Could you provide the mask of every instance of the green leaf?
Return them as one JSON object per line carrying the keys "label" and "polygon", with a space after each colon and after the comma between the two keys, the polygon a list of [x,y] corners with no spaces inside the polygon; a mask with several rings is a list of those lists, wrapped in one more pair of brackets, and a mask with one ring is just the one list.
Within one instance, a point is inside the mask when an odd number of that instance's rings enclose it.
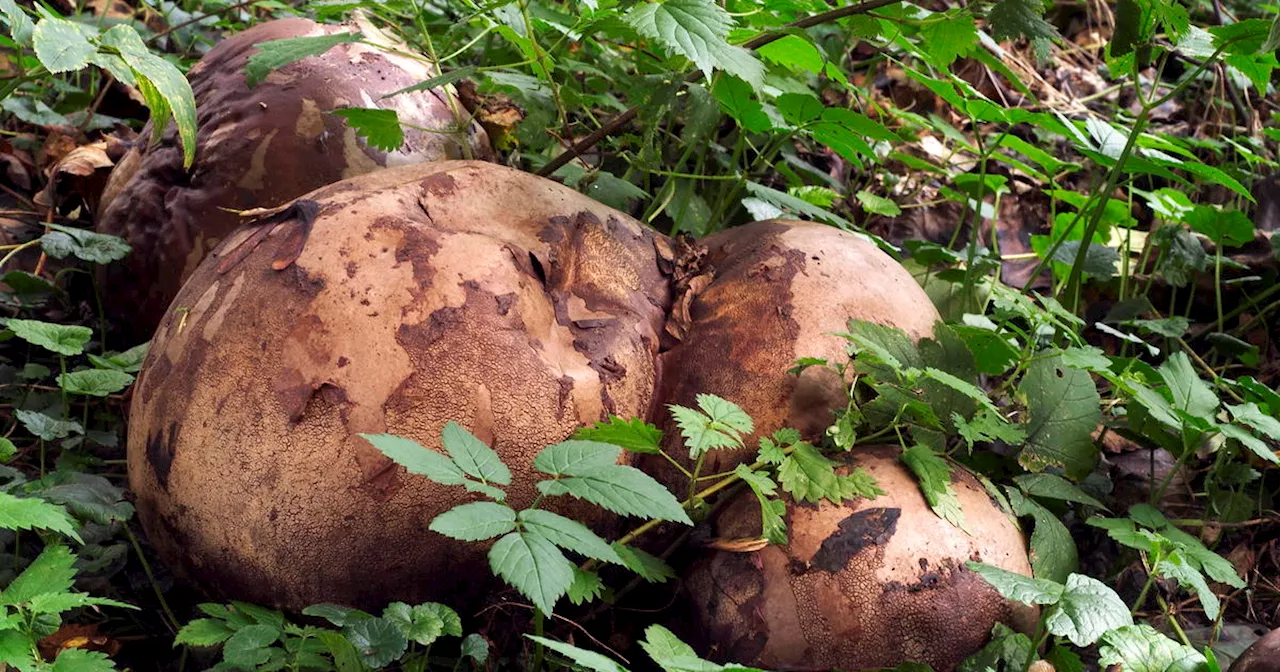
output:
{"label": "green leaf", "polygon": [[98,264],[106,264],[124,259],[132,249],[126,240],[116,236],[51,223],[47,225],[52,231],[41,237],[41,248],[51,256],[60,259],[72,254],[80,259]]}
{"label": "green leaf", "polygon": [[4,492],[0,492],[0,529],[17,530],[51,530],[71,537],[80,542],[75,523],[64,508],[36,498],[19,498]]}
{"label": "green leaf", "polygon": [[574,567],[574,579],[567,592],[567,596],[573,605],[579,606],[600,598],[604,590],[604,585],[599,576],[596,572],[582,570],[581,568]]}
{"label": "green leaf", "polygon": [[936,514],[962,530],[967,530],[959,500],[951,484],[952,476],[952,466],[942,457],[925,445],[916,445],[903,452],[901,458],[917,477],[922,493]]}
{"label": "green leaf", "polygon": [[942,68],[948,67],[958,58],[972,52],[978,44],[978,33],[973,15],[968,10],[930,17],[921,28],[921,47],[930,56],[933,63]]}
{"label": "green leaf", "polygon": [[755,99],[751,87],[744,81],[731,77],[719,78],[713,88],[713,94],[724,112],[735,119],[742,128],[753,133],[762,133],[770,130],[773,125],[760,102]]}
{"label": "green leaf", "polygon": [[52,666],[52,672],[115,672],[116,668],[114,662],[103,652],[71,647],[62,649],[58,654]]}
{"label": "green leaf", "polygon": [[228,639],[234,632],[223,620],[208,618],[201,618],[189,622],[180,629],[175,639],[175,645],[180,644],[201,647],[207,647],[220,644]]}
{"label": "green leaf", "polygon": [[1050,634],[1067,638],[1078,647],[1090,646],[1109,630],[1134,624],[1129,609],[1114,591],[1096,579],[1078,574],[1068,576],[1061,599],[1044,615],[1044,623]]}
{"label": "green leaf", "polygon": [[511,531],[515,529],[516,517],[515,511],[506,505],[490,502],[474,502],[457,506],[436,516],[429,525],[430,530],[451,538],[466,541],[483,541]]}
{"label": "green leaf", "polygon": [[528,638],[553,650],[569,659],[576,665],[584,669],[594,672],[627,672],[627,670],[611,659],[601,654],[573,646],[569,644],[529,634],[524,634]]}
{"label": "green leaf", "polygon": [[837,503],[843,500],[834,469],[836,465],[833,461],[824,456],[811,444],[801,442],[796,445],[792,453],[786,457],[778,469],[778,477],[784,491],[791,495],[798,502],[805,502],[816,504],[827,498]]}
{"label": "green leaf", "polygon": [[65,438],[73,433],[83,434],[83,428],[78,421],[56,419],[43,413],[19,409],[14,412],[15,416],[31,434],[43,440],[50,441]]}
{"label": "green leaf", "polygon": [[1220,612],[1221,606],[1220,600],[1210,587],[1201,573],[1180,553],[1175,551],[1169,554],[1156,565],[1155,570],[1156,575],[1176,580],[1181,586],[1195,593],[1205,611],[1205,617],[1215,622]]}
{"label": "green leaf", "polygon": [[784,67],[793,71],[806,71],[813,74],[821,74],[825,67],[826,61],[823,55],[813,43],[797,34],[786,34],[776,40],[757,49],[756,53],[766,60]]}
{"label": "green leaf", "polygon": [[265,79],[270,72],[310,56],[323,54],[333,47],[340,44],[356,42],[362,39],[363,35],[359,33],[336,33],[327,35],[286,38],[259,43],[254,45],[260,50],[249,57],[245,69],[247,84],[252,88]]}
{"label": "green leaf", "polygon": [[716,68],[741,78],[756,88],[763,83],[764,66],[745,49],[730,44],[726,39],[735,22],[727,12],[712,0],[664,0],[660,2],[643,3],[632,8],[625,16],[626,21],[641,35],[655,41],[666,51],[684,56],[693,62],[709,78]]}
{"label": "green leaf", "polygon": [[89,63],[89,59],[98,49],[89,41],[81,27],[75,23],[61,18],[45,17],[36,24],[32,35],[34,50],[42,65],[51,73],[61,73],[84,69]]}
{"label": "green leaf", "polygon": [[571,477],[542,481],[537,484],[539,491],[548,496],[571,495],[596,504],[612,512],[632,516],[692,524],[679,502],[668,490],[642,471],[626,465],[609,465],[580,469]]}
{"label": "green leaf", "polygon": [[323,603],[321,604],[311,605],[303,609],[302,614],[325,619],[335,626],[342,627],[363,620],[374,618],[370,613],[334,604]]}
{"label": "green leaf", "polygon": [[612,546],[622,560],[625,566],[647,581],[661,583],[675,577],[674,570],[661,559],[637,548],[614,542]]}
{"label": "green leaf", "polygon": [[1033,518],[1035,525],[1030,541],[1030,558],[1034,576],[1058,582],[1064,582],[1070,574],[1078,569],[1078,550],[1070,532],[1060,519],[1049,510],[1015,490],[1009,488],[1008,493],[1011,505],[1015,513],[1020,516],[1029,516]]}
{"label": "green leaf", "polygon": [[431,450],[412,440],[388,434],[361,434],[359,435],[397,464],[403,467],[410,473],[424,476],[441,485],[461,485],[466,482],[465,476],[460,468],[450,459],[437,451]]}
{"label": "green leaf", "polygon": [[459,468],[468,475],[485,483],[495,483],[499,485],[510,485],[512,475],[497,453],[457,423],[450,421],[445,426],[442,433],[443,445]]}
{"label": "green leaf", "polygon": [[1217,410],[1220,403],[1212,388],[1200,378],[1186,353],[1179,351],[1173,355],[1164,363],[1158,369],[1172,395],[1174,408],[1195,417],[1205,418],[1212,417]]}
{"label": "green leaf", "polygon": [[34,25],[30,18],[14,0],[0,0],[0,15],[10,28],[10,34],[15,42],[22,46],[29,46],[33,37]]}
{"label": "green leaf", "polygon": [[1121,626],[1103,634],[1099,648],[1099,663],[1105,667],[1119,665],[1127,672],[1191,672],[1203,669],[1205,658],[1196,650],[1174,641],[1146,624]]}
{"label": "green leaf", "polygon": [[992,35],[997,40],[1022,37],[1050,40],[1058,36],[1056,29],[1044,19],[1045,5],[1042,0],[1001,0],[988,12],[988,21],[991,26]]}
{"label": "green leaf", "polygon": [[579,429],[572,437],[578,440],[605,443],[619,446],[632,453],[659,454],[663,434],[657,427],[638,418],[626,420],[617,416],[610,416],[608,421]]}
{"label": "green leaf", "polygon": [[46,547],[0,594],[0,605],[11,606],[27,603],[37,595],[70,591],[77,571],[73,566],[77,558],[66,546],[52,545]]}
{"label": "green leaf", "polygon": [[951,419],[957,431],[971,449],[978,443],[1001,441],[1011,445],[1019,445],[1025,441],[1027,435],[1021,428],[1009,422],[998,414],[982,407],[969,422],[957,413],[953,413]]}
{"label": "green leaf", "polygon": [[71,474],[67,481],[47,488],[39,493],[42,497],[54,503],[67,506],[74,516],[102,525],[131,519],[134,513],[134,506],[126,501],[123,489],[114,485],[102,476],[76,472]]}
{"label": "green leaf", "polygon": [[748,485],[756,496],[761,506],[762,526],[762,537],[774,544],[787,544],[786,523],[785,525],[786,502],[773,498],[777,492],[777,484],[764,472],[753,471],[745,464],[739,464],[734,471],[735,475]]}
{"label": "green leaf", "polygon": [[1249,402],[1242,405],[1228,405],[1227,408],[1236,421],[1251,428],[1260,434],[1276,441],[1280,441],[1280,421],[1273,416],[1263,412],[1255,403]]}
{"label": "green leaf", "polygon": [[870,213],[890,217],[897,217],[902,213],[901,209],[895,202],[890,199],[876,195],[866,190],[860,190],[856,195],[859,202],[866,211]]}
{"label": "green leaf", "polygon": [[474,65],[460,67],[412,85],[381,96],[380,100],[411,92],[432,90],[438,88],[447,86],[476,75],[480,72],[479,67]]}
{"label": "green leaf", "polygon": [[618,445],[604,442],[581,440],[571,440],[547,447],[538,454],[534,461],[534,468],[553,476],[573,476],[585,470],[616,465],[622,452]]}
{"label": "green leaf", "polygon": [[1086,493],[1082,489],[1059,476],[1052,474],[1023,474],[1013,478],[1014,483],[1025,493],[1030,496],[1079,503],[1105,510],[1108,508],[1100,501]]}
{"label": "green leaf", "polygon": [[90,328],[76,325],[66,325],[30,320],[12,318],[6,321],[7,328],[13,331],[18,338],[61,355],[70,356],[81,354],[85,345],[89,342],[93,332]]}
{"label": "green leaf", "polygon": [[1041,471],[1051,467],[1063,468],[1069,478],[1082,478],[1092,470],[1097,452],[1092,439],[1092,433],[1101,421],[1100,398],[1091,376],[1086,372],[1066,366],[1061,355],[1033,359],[1018,387],[1018,395],[1025,399],[1028,408],[1027,439],[1018,461],[1030,471]]}
{"label": "green leaf", "polygon": [[1224,210],[1209,206],[1197,206],[1184,218],[1193,230],[1206,236],[1217,245],[1239,246],[1254,240],[1254,225],[1251,219],[1240,210]]}
{"label": "green leaf", "polygon": [[520,512],[519,519],[524,529],[534,531],[561,548],[597,560],[620,565],[624,564],[622,559],[607,541],[597,535],[583,524],[550,511],[535,509],[528,509]]}
{"label": "green leaf", "polygon": [[404,143],[404,133],[395,110],[374,108],[345,107],[333,110],[331,113],[344,119],[351,128],[372,147],[388,152],[397,151]]}
{"label": "green leaf", "polygon": [[317,639],[322,643],[333,658],[336,672],[363,672],[365,668],[359,654],[351,643],[340,633],[333,631],[320,629],[316,634]]}
{"label": "green leaf", "polygon": [[748,181],[745,188],[754,198],[796,215],[826,222],[847,230],[854,228],[852,223],[840,216],[825,209],[814,206],[801,199],[758,183]]}
{"label": "green leaf", "polygon": [[38,669],[33,652],[32,642],[30,636],[23,632],[15,629],[0,630],[0,663],[12,666],[21,672],[32,672]]}
{"label": "green leaf", "polygon": [[993,566],[972,561],[967,561],[966,566],[992,585],[1004,598],[1028,605],[1052,605],[1060,600],[1065,590],[1063,585],[1050,580],[1030,577]]}
{"label": "green leaf", "polygon": [[372,618],[351,623],[343,628],[343,635],[355,648],[364,664],[369,668],[376,669],[383,667],[400,658],[407,649],[408,640],[397,625],[383,618]]}
{"label": "green leaf", "polygon": [[133,383],[135,377],[122,371],[98,369],[89,369],[58,375],[57,380],[60,387],[70,394],[101,397],[105,397],[123,390]]}
{"label": "green leaf", "polygon": [[133,605],[106,598],[94,597],[85,593],[63,592],[37,594],[26,604],[26,611],[31,614],[59,614],[74,609],[92,606],[105,606],[129,609],[136,609]]}
{"label": "green leaf", "polygon": [[137,83],[152,114],[153,128],[153,137],[158,139],[163,132],[170,117],[176,122],[183,149],[184,167],[189,168],[194,161],[196,145],[197,121],[194,94],[184,74],[173,64],[152,52],[131,27],[122,24],[111,27],[102,37],[102,44],[115,48],[137,77]]}
{"label": "green leaf", "polygon": [[676,635],[666,628],[660,625],[652,625],[645,629],[645,639],[641,641],[641,646],[654,662],[665,669],[669,669],[665,663],[673,658],[677,660],[697,656],[696,651],[690,646],[679,639]]}
{"label": "green leaf", "polygon": [[478,665],[482,665],[487,661],[489,654],[489,643],[483,636],[473,633],[464,638],[461,647],[461,655],[465,658],[470,658]]}
{"label": "green leaf", "polygon": [[121,353],[112,353],[104,356],[100,356],[89,353],[88,357],[90,361],[96,368],[120,371],[127,373],[135,373],[139,372],[151,343],[147,342],[129,349]]}
{"label": "green leaf", "polygon": [[551,614],[557,601],[566,593],[574,578],[574,566],[558,549],[553,543],[535,531],[511,532],[494,543],[489,553],[490,566],[493,572],[522,594],[530,599],[539,610],[546,614]]}
{"label": "green leaf", "polygon": [[822,102],[813,95],[805,93],[786,93],[774,99],[774,104],[787,122],[794,126],[800,126],[820,117],[825,108]]}

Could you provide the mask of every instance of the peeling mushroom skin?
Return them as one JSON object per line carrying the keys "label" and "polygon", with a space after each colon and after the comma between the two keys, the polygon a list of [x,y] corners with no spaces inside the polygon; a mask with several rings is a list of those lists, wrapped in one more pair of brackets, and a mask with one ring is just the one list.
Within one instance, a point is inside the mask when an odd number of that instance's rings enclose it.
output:
{"label": "peeling mushroom skin", "polygon": [[[756,437],[769,435],[785,426],[800,430],[807,439],[817,438],[834,420],[833,411],[846,405],[845,388],[835,371],[813,366],[797,377],[786,373],[802,357],[825,358],[834,363],[847,358],[845,340],[834,334],[847,332],[850,317],[903,328],[914,340],[929,336],[940,317],[929,298],[902,266],[867,240],[823,224],[769,219],[713,234],[700,243],[706,252],[702,270],[711,280],[689,303],[689,324],[682,340],[662,355],[663,382],[659,397],[664,403],[695,407],[697,394],[714,394],[740,405],[755,421]],[[668,436],[667,452],[692,468],[687,452],[677,445],[681,434],[665,405],[654,409],[653,420]],[[755,457],[752,451],[714,451],[706,456],[703,474],[721,473]],[[661,458],[644,457],[640,463],[669,487],[687,487],[687,478]]]}
{"label": "peeling mushroom skin", "polygon": [[[160,556],[179,573],[214,595],[295,610],[322,601],[374,609],[389,601],[441,601],[463,611],[472,599],[496,587],[482,544],[453,541],[425,529],[436,514],[479,497],[405,472],[357,435],[392,432],[439,451],[444,423],[455,420],[495,448],[513,472],[507,501],[519,510],[536,496],[532,459],[541,449],[608,415],[641,416],[652,402],[659,335],[670,301],[668,279],[659,269],[655,234],[634,220],[552,181],[484,162],[451,161],[389,169],[325,187],[300,199],[271,223],[243,228],[221,244],[185,284],[157,332],[133,396],[128,447],[130,480],[142,523]],[[566,496],[549,500],[550,508],[610,532],[613,517]],[[298,213],[315,213],[308,230]]]}
{"label": "peeling mushroom skin", "polygon": [[[711,659],[780,671],[891,668],[907,661],[927,663],[939,672],[949,672],[983,646],[998,620],[1029,633],[1037,620],[1036,610],[1004,600],[987,582],[963,566],[966,560],[976,560],[1026,575],[1031,573],[1022,534],[969,473],[957,468],[954,483],[971,535],[952,526],[931,511],[894,447],[859,448],[845,463],[866,468],[887,495],[835,505],[825,500],[817,506],[788,503],[786,518],[790,543],[750,553],[707,551],[684,576],[691,617],[688,635]],[[758,537],[761,531],[759,504],[750,492],[730,503],[714,521],[716,537],[728,539]]]}
{"label": "peeling mushroom skin", "polygon": [[[241,223],[234,210],[274,207],[317,188],[387,166],[460,158],[491,159],[487,136],[446,89],[408,93],[381,100],[382,96],[431,78],[437,72],[427,64],[359,43],[342,44],[274,71],[252,89],[242,72],[257,43],[279,39],[360,30],[377,43],[392,43],[371,26],[332,26],[292,17],[261,24],[221,41],[188,74],[197,101],[197,147],[194,165],[185,171],[177,129],[171,122],[158,144],[150,145],[151,125],[143,129],[139,143],[113,173],[105,194],[97,230],[125,238],[133,248],[128,258],[105,269],[107,311],[131,340],[148,339],[180,287],[206,254]],[[346,106],[394,109],[405,126],[405,146],[392,154],[367,146],[342,119],[328,112]]]}

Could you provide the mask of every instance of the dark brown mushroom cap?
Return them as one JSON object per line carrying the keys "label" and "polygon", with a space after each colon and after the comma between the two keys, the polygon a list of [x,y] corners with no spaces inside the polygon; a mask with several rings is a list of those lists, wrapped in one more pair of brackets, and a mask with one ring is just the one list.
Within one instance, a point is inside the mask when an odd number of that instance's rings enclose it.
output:
{"label": "dark brown mushroom cap", "polygon": [[[389,432],[439,450],[445,422],[457,421],[496,449],[514,473],[508,501],[520,509],[535,496],[532,460],[543,447],[563,440],[579,427],[615,414],[634,417],[648,410],[656,380],[654,363],[669,302],[668,280],[659,269],[658,237],[638,222],[557,183],[495,164],[457,161],[389,169],[332,185],[298,200],[274,220],[242,228],[221,244],[185,284],[157,332],[133,395],[128,446],[130,480],[141,520],[162,559],[213,594],[292,609],[323,601],[371,608],[391,600],[437,600],[465,610],[469,599],[494,586],[483,546],[449,540],[424,528],[434,515],[477,497],[403,472],[357,434]],[[611,518],[570,498],[557,498],[562,513],[607,526]],[[306,213],[317,213],[308,230]]]}
{"label": "dark brown mushroom cap", "polygon": [[1275,672],[1280,671],[1280,629],[1276,629],[1265,635],[1249,646],[1240,657],[1235,660],[1229,668],[1229,672]]}
{"label": "dark brown mushroom cap", "polygon": [[[776,670],[878,669],[894,667],[908,660],[927,663],[940,672],[949,672],[983,646],[997,620],[1029,632],[1036,620],[1035,610],[1004,600],[988,583],[963,565],[973,559],[1027,575],[1031,572],[1021,532],[970,473],[958,468],[953,480],[969,534],[934,515],[893,447],[859,448],[844,461],[867,469],[887,495],[835,505],[825,500],[818,506],[788,503],[786,517],[790,544],[748,553],[710,550],[684,576],[692,619],[689,636],[711,659]],[[758,537],[762,531],[758,500],[749,491],[728,505],[714,521],[716,537],[728,539]]]}
{"label": "dark brown mushroom cap", "polygon": [[[849,318],[857,318],[902,328],[915,339],[930,335],[939,315],[926,294],[903,267],[864,238],[822,224],[798,221],[768,220],[730,229],[710,236],[699,244],[707,250],[702,267],[710,282],[689,301],[684,338],[662,356],[663,379],[658,398],[665,404],[695,405],[697,394],[715,394],[740,405],[755,420],[756,436],[767,436],[786,426],[799,430],[809,439],[817,438],[834,420],[833,411],[846,405],[845,385],[832,370],[815,366],[796,376],[786,374],[801,357],[819,357],[837,363],[847,359],[845,340],[834,334],[846,332]],[[738,463],[754,460],[754,451],[717,451],[708,455],[703,474],[731,471]],[[679,430],[665,407],[655,408],[654,422],[666,431],[668,452],[692,466],[680,445]],[[685,478],[663,460],[645,458],[642,463],[668,485],[684,484]],[[678,307],[673,321],[683,318]]]}
{"label": "dark brown mushroom cap", "polygon": [[[97,230],[126,238],[133,248],[128,259],[105,269],[107,311],[134,341],[148,338],[181,285],[210,250],[241,223],[234,210],[273,207],[325,185],[384,167],[447,159],[491,157],[487,136],[479,125],[467,122],[468,114],[445,89],[408,93],[379,101],[382,96],[431,78],[438,73],[430,64],[363,44],[344,44],[273,71],[253,89],[248,86],[243,70],[257,43],[284,38],[360,30],[380,45],[393,43],[369,25],[330,26],[295,17],[260,24],[218,43],[188,74],[197,102],[198,128],[195,164],[184,171],[181,144],[172,122],[158,145],[149,145],[150,125],[141,134],[138,146],[121,161],[105,190]],[[392,154],[368,146],[343,119],[327,112],[346,106],[395,109],[401,121],[427,130],[406,129],[405,145]]]}

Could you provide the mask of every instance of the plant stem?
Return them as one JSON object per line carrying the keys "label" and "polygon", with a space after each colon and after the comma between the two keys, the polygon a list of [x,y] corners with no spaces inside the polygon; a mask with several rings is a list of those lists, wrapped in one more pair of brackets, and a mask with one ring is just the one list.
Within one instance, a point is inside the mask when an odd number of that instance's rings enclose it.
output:
{"label": "plant stem", "polygon": [[122,526],[151,586],[158,600],[166,619],[166,624],[174,635],[181,629],[181,625],[168,604],[166,599],[157,582],[153,571],[142,549],[139,541],[126,521]]}

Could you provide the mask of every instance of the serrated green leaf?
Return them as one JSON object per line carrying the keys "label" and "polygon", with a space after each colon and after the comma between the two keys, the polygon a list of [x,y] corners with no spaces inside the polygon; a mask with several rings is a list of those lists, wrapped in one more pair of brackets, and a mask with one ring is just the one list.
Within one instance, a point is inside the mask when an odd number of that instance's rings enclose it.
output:
{"label": "serrated green leaf", "polygon": [[806,71],[813,74],[821,74],[825,68],[826,60],[820,51],[813,43],[797,34],[786,34],[776,40],[757,49],[756,53],[766,60],[794,71]]}
{"label": "serrated green leaf", "polygon": [[1194,593],[1199,600],[1205,612],[1205,616],[1211,620],[1216,621],[1220,612],[1221,606],[1220,600],[1210,587],[1201,573],[1180,553],[1176,551],[1165,556],[1155,567],[1155,575],[1173,579],[1184,588]]}
{"label": "serrated green leaf", "polygon": [[19,498],[4,492],[0,492],[0,529],[17,530],[49,530],[69,536],[80,542],[75,523],[64,508],[36,498]]}
{"label": "serrated green leaf", "polygon": [[565,643],[526,633],[526,637],[553,650],[569,659],[577,666],[593,672],[628,672],[625,668],[606,656]]}
{"label": "serrated green leaf", "polygon": [[988,20],[994,38],[998,40],[1022,37],[1047,40],[1054,39],[1058,34],[1055,28],[1044,19],[1045,5],[1041,0],[1001,0],[988,12]]}
{"label": "serrated green leaf", "polygon": [[437,451],[431,450],[412,440],[388,434],[359,434],[364,439],[393,461],[403,467],[410,473],[424,476],[441,485],[462,485],[467,480],[461,469],[450,459]]}
{"label": "serrated green leaf", "polygon": [[897,217],[902,213],[901,209],[893,200],[876,195],[866,190],[860,190],[856,195],[859,202],[866,211],[871,213],[889,217]]}
{"label": "serrated green leaf", "polygon": [[760,102],[754,97],[751,87],[744,81],[731,77],[725,77],[718,80],[713,87],[713,95],[720,104],[722,110],[736,121],[746,131],[754,133],[762,133],[770,130],[773,125]]}
{"label": "serrated green leaf", "polygon": [[89,59],[98,49],[88,40],[80,26],[68,20],[52,17],[44,17],[35,25],[32,36],[34,49],[37,57],[48,71],[54,74],[79,70],[89,65]]}
{"label": "serrated green leaf", "polygon": [[1084,504],[1104,510],[1108,510],[1104,504],[1064,478],[1053,474],[1024,474],[1012,478],[1016,485],[1029,496],[1045,498]]}
{"label": "serrated green leaf", "polygon": [[666,628],[660,625],[652,625],[645,629],[645,639],[641,641],[641,646],[654,662],[666,670],[666,661],[691,657],[696,657],[696,651],[690,646],[679,639],[676,635]]}
{"label": "serrated green leaf", "polygon": [[1063,585],[1047,579],[1029,577],[990,565],[969,561],[965,565],[992,585],[1004,598],[1028,605],[1052,605],[1060,600],[1065,589]]}
{"label": "serrated green leaf", "polygon": [[527,509],[519,513],[519,520],[523,528],[534,531],[561,548],[596,560],[616,564],[623,564],[622,560],[608,542],[596,534],[583,524],[550,511],[538,509]]}
{"label": "serrated green leaf", "polygon": [[746,464],[739,464],[733,473],[749,486],[757,498],[761,506],[762,532],[761,536],[771,543],[780,545],[787,543],[787,538],[785,521],[786,503],[773,497],[777,494],[777,485],[766,473],[753,471]]}
{"label": "serrated green leaf", "polygon": [[13,413],[28,432],[41,439],[49,441],[65,438],[73,434],[83,434],[84,430],[79,422],[71,420],[59,420],[43,413],[19,409]]}
{"label": "serrated green leaf", "polygon": [[1018,393],[1027,403],[1029,420],[1026,425],[1027,438],[1018,461],[1030,471],[1042,471],[1050,467],[1061,467],[1069,478],[1082,478],[1092,470],[1097,452],[1091,436],[1101,420],[1100,398],[1091,376],[1086,372],[1066,366],[1060,355],[1034,359],[1018,387]]}
{"label": "serrated green leaf", "polygon": [[303,609],[302,614],[325,619],[335,626],[342,627],[358,621],[373,618],[372,614],[359,610],[334,604],[323,603],[311,605]]}
{"label": "serrated green leaf", "polygon": [[0,16],[10,28],[9,33],[15,42],[22,46],[29,46],[33,36],[34,24],[30,18],[14,0],[0,0]]}
{"label": "serrated green leaf", "polygon": [[92,336],[91,328],[75,325],[67,325],[31,320],[11,318],[5,324],[18,338],[61,355],[70,356],[81,354]]}
{"label": "serrated green leaf", "polygon": [[498,540],[489,552],[490,567],[495,574],[532,601],[537,608],[545,614],[551,614],[557,601],[566,593],[574,578],[574,566],[551,541],[532,531],[511,532]]}
{"label": "serrated green leaf", "polygon": [[343,118],[346,122],[368,145],[386,152],[395,152],[404,144],[405,136],[396,111],[391,109],[348,107],[332,110],[332,114]]}
{"label": "serrated green leaf", "polygon": [[816,504],[825,499],[838,503],[843,500],[842,493],[838,485],[835,470],[836,463],[824,456],[812,445],[803,442],[796,445],[794,450],[784,460],[778,468],[778,478],[784,491],[791,495],[796,501]]}
{"label": "serrated green leaf", "polygon": [[390,98],[401,94],[419,91],[427,91],[447,86],[476,75],[480,72],[479,66],[469,65],[454,69],[418,83],[381,96],[380,99]]}
{"label": "serrated green leaf", "polygon": [[102,369],[88,369],[59,375],[56,380],[61,388],[70,394],[89,396],[104,397],[117,393],[125,389],[134,382],[134,376],[121,371]]}
{"label": "serrated green leaf", "polygon": [[177,126],[183,149],[184,167],[189,168],[195,159],[197,124],[194,94],[185,76],[174,64],[152,52],[131,26],[121,24],[112,27],[102,35],[102,44],[116,49],[125,62],[134,72],[138,85],[152,113],[153,130],[158,138],[171,116]]}
{"label": "serrated green leaf", "polygon": [[1196,650],[1179,643],[1160,633],[1150,626],[1145,624],[1121,626],[1102,635],[1099,647],[1099,663],[1104,666],[1120,665],[1126,672],[1197,672],[1203,669],[1205,658]]}
{"label": "serrated green leaf", "polygon": [[436,516],[429,525],[430,530],[448,537],[464,541],[483,541],[514,530],[516,525],[516,512],[508,506],[492,502],[474,502],[456,506]]}
{"label": "serrated green leaf", "polygon": [[542,481],[537,484],[539,491],[548,496],[571,495],[596,504],[612,512],[632,516],[692,524],[679,502],[668,490],[642,471],[626,465],[609,465],[580,469],[574,476]]}
{"label": "serrated green leaf", "polygon": [[340,44],[356,42],[363,38],[362,33],[337,33],[325,35],[287,38],[258,43],[255,46],[259,51],[248,58],[245,68],[246,83],[252,88],[265,79],[270,72],[310,56],[323,54],[333,47]]}
{"label": "serrated green leaf", "polygon": [[71,647],[62,649],[58,654],[52,666],[52,672],[115,672],[116,668],[114,662],[103,652]]}
{"label": "serrated green leaf", "polygon": [[207,647],[220,644],[228,639],[235,632],[222,620],[210,618],[194,619],[182,627],[175,638],[175,645],[180,644],[201,647]]}
{"label": "serrated green leaf", "polygon": [[137,609],[133,605],[106,598],[95,597],[84,593],[64,592],[38,594],[27,601],[26,612],[32,614],[59,614],[72,609],[94,606],[103,606],[127,609]]}
{"label": "serrated green leaf", "polygon": [[664,0],[660,2],[643,3],[632,8],[624,18],[641,35],[655,41],[667,52],[684,56],[694,63],[709,79],[714,70],[719,69],[736,76],[758,88],[763,82],[764,66],[747,50],[730,44],[726,39],[735,21],[726,11],[712,0]]}
{"label": "serrated green leaf", "polygon": [[470,658],[478,665],[482,665],[488,660],[489,652],[489,643],[483,636],[473,633],[464,638],[461,648],[461,653],[464,658]]}
{"label": "serrated green leaf", "polygon": [[1044,623],[1050,634],[1067,638],[1078,647],[1090,646],[1109,630],[1134,624],[1129,609],[1114,591],[1096,579],[1078,574],[1073,574],[1068,577],[1060,600],[1050,608],[1044,617]]}
{"label": "serrated green leaf", "polygon": [[82,473],[73,473],[66,482],[51,486],[40,492],[42,497],[56,504],[64,505],[77,517],[103,525],[131,519],[134,513],[134,506],[126,501],[123,489],[114,485],[104,477]]}
{"label": "serrated green leaf", "polygon": [[1070,532],[1060,519],[1049,510],[1014,489],[1009,489],[1008,494],[1011,505],[1015,513],[1020,516],[1029,516],[1033,518],[1035,526],[1031,536],[1029,557],[1035,577],[1060,582],[1065,581],[1069,575],[1078,569],[1078,550]]}
{"label": "serrated green leaf", "polygon": [[572,604],[579,606],[598,599],[603,593],[604,585],[597,573],[574,567],[574,579],[566,594]]}
{"label": "serrated green leaf", "polygon": [[23,604],[40,594],[64,592],[71,590],[76,572],[74,565],[76,557],[66,546],[52,545],[45,548],[0,594],[0,604],[9,606]]}
{"label": "serrated green leaf", "polygon": [[961,529],[967,531],[964,516],[955,489],[951,486],[952,465],[925,445],[916,445],[902,453],[902,459],[917,477],[921,491],[935,513],[940,517]]}
{"label": "serrated green leaf", "polygon": [[1196,417],[1212,417],[1220,404],[1211,387],[1200,378],[1186,353],[1180,351],[1169,357],[1158,369],[1173,396],[1173,408]]}
{"label": "serrated green leaf", "polygon": [[351,643],[341,633],[323,629],[316,633],[316,637],[325,647],[334,661],[336,672],[363,672],[365,668],[359,654]]}
{"label": "serrated green leaf", "polygon": [[674,570],[661,559],[640,549],[614,542],[612,546],[624,563],[626,567],[647,581],[661,583],[675,577]]}
{"label": "serrated green leaf", "polygon": [[126,240],[116,236],[51,223],[47,225],[52,231],[41,238],[41,246],[51,257],[62,258],[71,255],[83,260],[98,264],[106,264],[124,259],[132,249]]}
{"label": "serrated green leaf", "polygon": [[658,428],[640,418],[625,419],[611,415],[608,421],[579,429],[572,437],[578,440],[599,442],[619,446],[632,453],[653,454],[659,453],[663,434]]}
{"label": "serrated green leaf", "polygon": [[786,93],[774,99],[774,104],[782,115],[785,121],[793,126],[799,127],[820,117],[825,107],[817,97],[806,93]]}
{"label": "serrated green leaf", "polygon": [[972,52],[978,46],[978,34],[976,24],[972,14],[968,10],[930,17],[921,28],[921,47],[930,57],[933,63],[942,68],[947,68],[958,58]]}
{"label": "serrated green leaf", "polygon": [[499,485],[510,485],[512,475],[497,453],[457,423],[450,421],[445,426],[442,433],[443,444],[454,462],[464,473],[485,483],[495,483]]}
{"label": "serrated green leaf", "polygon": [[535,457],[534,468],[553,476],[573,476],[583,470],[605,467],[617,464],[622,452],[618,445],[606,442],[583,440],[571,440],[547,447]]}
{"label": "serrated green leaf", "polygon": [[354,646],[362,661],[368,668],[377,669],[385,666],[401,657],[407,649],[408,641],[397,625],[383,618],[372,618],[358,621],[343,627],[343,635]]}

